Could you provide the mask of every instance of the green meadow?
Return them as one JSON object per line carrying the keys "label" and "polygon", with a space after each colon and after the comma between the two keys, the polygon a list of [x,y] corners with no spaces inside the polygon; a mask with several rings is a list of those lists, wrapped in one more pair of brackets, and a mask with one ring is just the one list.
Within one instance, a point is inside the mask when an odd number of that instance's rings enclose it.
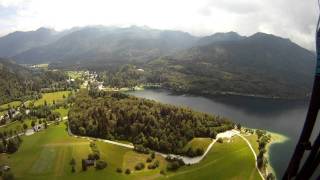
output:
{"label": "green meadow", "polygon": [[16,107],[20,105],[21,103],[21,101],[12,101],[12,102],[0,105],[0,110],[6,110],[10,107]]}
{"label": "green meadow", "polygon": [[257,170],[255,167],[255,160],[253,155],[250,149],[244,140],[237,136],[232,138],[230,143],[225,142],[223,143],[215,143],[209,152],[201,162],[197,164],[189,166],[186,166],[174,173],[168,173],[167,178],[176,180],[197,179],[243,179],[250,180],[261,179]]}
{"label": "green meadow", "polygon": [[[9,164],[12,169],[12,171],[15,175],[16,179],[28,179],[32,180],[43,179],[56,179],[60,178],[65,179],[89,179],[93,178],[98,179],[114,178],[119,179],[127,179],[156,176],[160,175],[160,169],[165,167],[165,160],[159,156],[155,157],[160,161],[160,168],[152,170],[147,170],[147,168],[141,171],[135,172],[133,168],[136,163],[141,162],[145,163],[149,155],[139,154],[130,149],[97,141],[96,143],[101,154],[101,159],[105,160],[108,164],[107,168],[103,170],[95,170],[94,167],[90,167],[86,172],[81,171],[81,159],[86,158],[91,151],[89,144],[90,140],[72,137],[70,137],[66,131],[66,127],[64,123],[60,123],[59,125],[52,125],[46,130],[30,136],[24,136],[22,145],[16,153],[10,155],[4,154],[0,154],[0,160],[1,164]],[[69,162],[73,157],[76,161],[76,172],[72,174]],[[130,175],[123,174],[126,168],[130,168],[132,172]],[[116,168],[120,168],[124,171],[121,174],[116,172]]]}
{"label": "green meadow", "polygon": [[205,151],[212,141],[212,139],[210,138],[193,138],[192,140],[188,142],[188,143],[184,148],[184,150],[188,150],[190,148],[194,150],[196,150],[198,148],[203,149],[201,150]]}
{"label": "green meadow", "polygon": [[53,103],[53,101],[58,102],[63,100],[63,96],[68,97],[68,94],[71,92],[69,91],[58,91],[60,92],[44,93],[42,94],[42,98],[39,99],[34,102],[34,106],[37,106],[44,105],[45,101],[46,101],[48,105],[54,104]]}
{"label": "green meadow", "polygon": [[[154,170],[148,170],[146,160],[150,155],[136,153],[130,149],[102,142],[96,141],[97,146],[100,152],[101,158],[108,163],[108,167],[102,170],[96,170],[92,166],[86,171],[81,171],[81,159],[86,158],[91,151],[89,144],[90,140],[86,139],[71,137],[67,134],[65,123],[61,123],[58,125],[52,125],[46,130],[30,136],[24,136],[22,145],[16,153],[10,155],[4,154],[0,154],[0,162],[4,164],[9,164],[16,178],[21,180],[60,179],[69,179],[73,180],[86,179],[165,179],[238,179],[260,179],[259,175],[255,167],[255,163],[253,155],[246,143],[240,137],[234,137],[230,143],[215,143],[213,147],[204,159],[198,164],[183,167],[175,172],[168,172],[164,175],[160,174],[160,170],[165,170],[167,163],[162,156],[157,155],[156,159],[160,161],[160,167]],[[197,139],[189,144],[198,144],[204,147],[208,145],[208,140]],[[146,163],[146,168],[140,171],[134,171],[134,166],[140,162]],[[76,161],[76,172],[72,174],[69,162],[73,157]],[[124,172],[128,167],[131,171],[131,175],[126,175]],[[116,168],[120,168],[124,171],[121,173],[116,172]]]}
{"label": "green meadow", "polygon": [[61,117],[65,117],[69,115],[68,114],[69,109],[66,109],[62,107],[59,108],[54,110],[54,112],[58,112],[61,116]]}

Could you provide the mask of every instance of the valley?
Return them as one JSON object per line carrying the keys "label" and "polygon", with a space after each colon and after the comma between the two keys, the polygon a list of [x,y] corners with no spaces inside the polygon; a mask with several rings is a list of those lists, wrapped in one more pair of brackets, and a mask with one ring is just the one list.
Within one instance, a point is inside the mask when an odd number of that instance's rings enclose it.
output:
{"label": "valley", "polygon": [[[15,33],[0,38],[0,47],[6,47],[17,35],[24,37],[24,41],[13,45],[10,50],[0,52],[0,87],[0,166],[1,178],[30,179],[106,179],[262,179],[273,180],[281,177],[292,150],[300,129],[312,83],[312,71],[315,65],[314,53],[301,47],[288,39],[269,34],[258,32],[249,36],[242,36],[235,32],[219,33],[203,37],[198,37],[181,31],[161,30],[135,26],[122,28],[115,28],[100,26],[93,26],[58,32],[43,28],[34,31]],[[29,36],[43,35],[38,44]]]}
{"label": "valley", "polygon": [[[72,122],[76,120],[73,116],[75,115],[77,119],[83,119],[79,116],[86,111],[99,110],[90,118],[97,118],[100,112],[98,102],[92,104],[80,96],[87,91],[91,97],[108,99],[112,97],[117,98],[103,104],[115,103],[123,98],[129,98],[131,102],[146,103],[146,108],[154,103],[145,99],[138,99],[127,95],[116,89],[101,88],[104,90],[95,89],[93,84],[98,82],[95,75],[81,71],[77,72],[67,73],[69,77],[65,80],[70,82],[74,78],[78,78],[79,82],[87,84],[75,86],[83,88],[73,90],[41,93],[39,98],[34,100],[30,99],[23,103],[18,101],[2,105],[3,109],[14,108],[25,116],[20,119],[13,119],[0,127],[2,137],[14,136],[18,133],[22,141],[15,153],[2,153],[0,157],[1,163],[10,167],[16,179],[54,179],[58,178],[79,179],[86,179],[91,176],[100,179],[108,178],[125,179],[142,179],[146,178],[155,179],[181,179],[186,178],[197,179],[200,171],[202,178],[216,178],[227,179],[232,178],[261,179],[256,164],[256,158],[258,151],[257,135],[253,131],[248,133],[245,127],[241,130],[242,138],[237,135],[228,136],[222,135],[225,129],[217,126],[218,133],[215,138],[205,134],[199,134],[202,130],[185,140],[181,150],[175,147],[170,150],[158,149],[151,145],[136,146],[144,138],[133,134],[128,135],[129,139],[125,139],[120,132],[106,136],[99,136],[112,141],[107,141],[96,139],[96,135],[90,134],[82,134],[76,130],[71,130],[85,137],[81,138],[71,135],[69,128],[74,129]],[[99,152],[99,161],[107,162],[107,166],[102,171],[90,166],[84,171],[80,162],[95,151]],[[102,123],[107,122],[106,127],[114,131],[118,128],[111,128],[109,121],[96,119],[98,123],[96,127],[104,132],[109,132],[102,129]],[[247,163],[239,168],[232,168],[229,174],[222,173],[224,168],[241,165],[244,161]],[[171,167],[181,157],[185,164],[177,167]],[[187,155],[196,157],[178,156],[168,154],[184,153],[188,151]],[[142,170],[136,170],[137,162],[145,164]],[[199,148],[203,155],[199,161],[199,155],[190,154],[198,151]],[[176,106],[155,104],[158,106],[176,109]],[[181,109],[183,113],[198,113],[188,109]],[[149,158],[156,149],[155,158],[149,162]],[[128,91],[132,88],[124,88],[126,92],[143,92],[146,90],[136,91]],[[74,108],[86,108],[74,113]],[[123,105],[117,107],[115,105],[109,106],[119,110]],[[118,127],[124,128],[130,124],[126,123]],[[217,120],[229,124],[228,120]],[[154,162],[158,164],[155,168],[151,166]],[[96,150],[91,148],[92,143],[96,146]],[[71,159],[75,161],[74,165],[70,165]],[[177,157],[173,161],[166,158]],[[84,101],[89,108],[83,107]],[[126,145],[130,141],[135,145]],[[135,109],[133,104],[128,109]],[[201,112],[195,116],[202,117]],[[207,115],[203,115],[208,119],[212,119]],[[269,167],[267,172],[273,172]],[[144,112],[143,108],[137,112]],[[145,137],[152,137],[151,133]],[[137,137],[136,141],[130,137]],[[40,129],[34,130],[34,126]],[[253,148],[251,150],[248,141]],[[22,164],[30,164],[26,167]],[[162,124],[168,127],[169,124]],[[86,136],[93,136],[92,139]],[[77,107],[77,103],[82,106]],[[168,140],[172,143],[176,141]],[[120,117],[112,117],[118,119]],[[263,174],[265,170],[261,170]]]}

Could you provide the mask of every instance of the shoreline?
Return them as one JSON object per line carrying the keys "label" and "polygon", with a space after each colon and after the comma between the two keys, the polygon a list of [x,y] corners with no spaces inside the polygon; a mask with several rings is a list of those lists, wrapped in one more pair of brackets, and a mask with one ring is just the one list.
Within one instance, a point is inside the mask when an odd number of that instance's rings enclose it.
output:
{"label": "shoreline", "polygon": [[266,146],[266,157],[268,161],[267,169],[266,167],[267,172],[270,172],[273,173],[276,177],[277,175],[273,167],[271,166],[270,161],[270,150],[271,146],[277,144],[281,144],[289,140],[289,137],[286,136],[282,134],[270,131],[267,131],[267,133],[271,135],[271,139],[270,144],[269,142]]}
{"label": "shoreline", "polygon": [[[269,143],[266,146],[265,158],[266,158],[268,162],[267,165],[265,173],[266,177],[268,174],[268,173],[272,173],[273,174],[277,177],[277,174],[273,167],[271,166],[270,161],[270,147],[273,145],[277,144],[281,144],[287,141],[289,141],[289,137],[286,136],[282,134],[275,132],[267,130],[266,131],[267,135],[271,135],[271,139]],[[255,135],[257,139],[257,135],[255,133],[256,128],[249,128],[245,126],[241,128],[254,130],[254,133],[251,135]],[[250,144],[252,145],[251,142]]]}
{"label": "shoreline", "polygon": [[279,100],[283,100],[302,101],[309,100],[310,96],[296,97],[284,97],[278,96],[264,95],[258,94],[240,93],[228,91],[217,91],[213,93],[200,93],[184,92],[180,92],[173,89],[160,86],[154,87],[156,86],[147,86],[141,85],[143,86],[136,86],[137,89],[131,90],[127,88],[121,88],[127,90],[119,90],[117,91],[127,92],[134,91],[138,91],[150,89],[160,89],[168,91],[174,94],[181,95],[198,96],[210,98],[228,96],[245,97],[262,99]]}

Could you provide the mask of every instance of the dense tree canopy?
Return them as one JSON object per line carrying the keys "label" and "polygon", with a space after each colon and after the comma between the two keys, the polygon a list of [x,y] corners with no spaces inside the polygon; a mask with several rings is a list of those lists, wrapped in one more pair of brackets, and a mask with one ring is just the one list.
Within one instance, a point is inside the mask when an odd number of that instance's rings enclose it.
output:
{"label": "dense tree canopy", "polygon": [[68,88],[68,85],[66,81],[67,77],[64,72],[58,71],[45,70],[35,69],[30,69],[19,65],[7,60],[0,58],[0,104],[6,103],[15,100],[35,99],[42,90],[42,89],[46,89],[46,91],[51,90],[59,89],[59,90]]}
{"label": "dense tree canopy", "polygon": [[135,97],[120,93],[114,92],[89,92],[84,89],[77,93],[77,97],[69,113],[69,118],[70,128],[74,134],[110,139],[127,140],[132,142],[136,145],[141,145],[144,147],[163,152],[180,154],[184,153],[182,149],[193,137],[210,137],[214,138],[217,133],[233,128],[234,124],[226,119],[218,116],[214,116],[198,112],[192,111],[191,109],[158,103],[154,101]]}

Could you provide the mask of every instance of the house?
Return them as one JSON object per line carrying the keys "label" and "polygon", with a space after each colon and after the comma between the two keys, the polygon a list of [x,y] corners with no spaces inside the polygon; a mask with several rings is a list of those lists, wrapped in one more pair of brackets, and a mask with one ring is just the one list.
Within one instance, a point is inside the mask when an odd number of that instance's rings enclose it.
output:
{"label": "house", "polygon": [[37,132],[43,129],[43,125],[42,124],[38,124],[33,127],[34,132]]}

